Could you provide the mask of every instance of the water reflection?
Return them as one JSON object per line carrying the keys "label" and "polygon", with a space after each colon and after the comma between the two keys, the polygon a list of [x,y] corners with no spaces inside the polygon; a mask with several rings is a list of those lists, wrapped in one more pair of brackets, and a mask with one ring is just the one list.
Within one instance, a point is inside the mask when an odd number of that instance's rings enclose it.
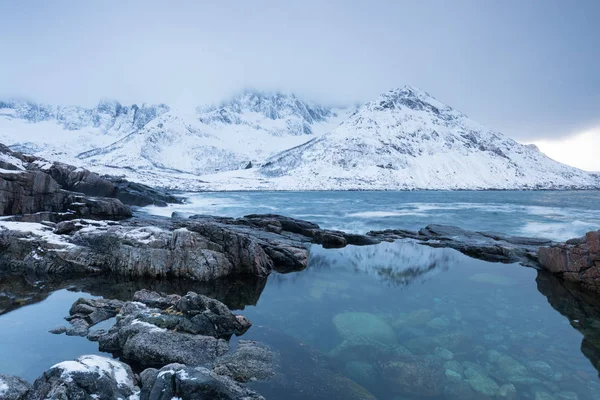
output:
{"label": "water reflection", "polygon": [[328,270],[343,269],[365,274],[376,278],[393,286],[406,286],[416,282],[421,282],[441,272],[454,267],[459,263],[460,257],[458,252],[448,249],[442,249],[434,251],[413,241],[408,241],[384,242],[378,245],[362,247],[350,246],[340,249],[324,249],[319,246],[312,246],[309,262],[309,269]]}
{"label": "water reflection", "polygon": [[575,284],[564,281],[546,272],[540,271],[536,279],[538,290],[546,297],[553,308],[568,319],[572,327],[576,329],[583,334],[583,339],[581,345],[581,352],[588,358],[595,369],[600,372],[600,296],[596,293],[585,290]]}
{"label": "water reflection", "polygon": [[184,280],[131,279],[111,277],[95,277],[91,278],[67,280],[50,277],[35,276],[37,277],[13,277],[0,280],[0,315],[10,312],[24,306],[44,301],[53,292],[64,289],[74,292],[82,292],[106,298],[124,300],[131,300],[135,292],[144,288],[155,291],[171,294],[184,294],[191,291],[205,295],[219,300],[232,309],[241,310],[250,305],[256,305],[267,281],[267,277],[251,277],[235,279],[225,279],[206,282],[199,282]]}

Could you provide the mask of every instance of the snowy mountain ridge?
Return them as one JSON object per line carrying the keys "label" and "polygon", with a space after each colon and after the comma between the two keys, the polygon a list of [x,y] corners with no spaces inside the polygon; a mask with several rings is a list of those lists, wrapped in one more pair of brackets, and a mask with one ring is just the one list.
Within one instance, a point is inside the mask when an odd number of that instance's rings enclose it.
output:
{"label": "snowy mountain ridge", "polygon": [[117,102],[102,102],[94,109],[45,106],[39,112],[34,105],[0,102],[0,141],[18,150],[24,149],[41,156],[84,166],[98,172],[119,174],[148,184],[190,190],[324,190],[507,189],[591,188],[600,186],[599,176],[554,162],[534,147],[523,145],[475,122],[462,113],[439,101],[426,92],[409,86],[387,92],[358,108],[332,108],[304,101],[292,94],[245,91],[221,104],[197,107],[193,112],[185,112],[165,105],[124,107]]}

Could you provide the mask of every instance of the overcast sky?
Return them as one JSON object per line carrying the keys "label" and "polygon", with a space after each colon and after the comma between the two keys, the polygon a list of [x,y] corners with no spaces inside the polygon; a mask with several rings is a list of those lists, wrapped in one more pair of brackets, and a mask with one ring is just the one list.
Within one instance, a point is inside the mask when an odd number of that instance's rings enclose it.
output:
{"label": "overcast sky", "polygon": [[[292,91],[310,100],[338,104],[367,101],[391,88],[411,83],[484,124],[524,142],[536,142],[547,152],[550,146],[583,146],[591,140],[600,141],[600,1],[509,0],[435,1],[258,1],[30,1],[0,1],[0,97],[26,97],[43,102],[93,105],[102,97],[116,98],[123,103],[162,102],[174,105],[215,102],[244,88]],[[600,170],[600,158],[590,163],[586,168]],[[576,166],[579,157],[572,155],[567,162]]]}

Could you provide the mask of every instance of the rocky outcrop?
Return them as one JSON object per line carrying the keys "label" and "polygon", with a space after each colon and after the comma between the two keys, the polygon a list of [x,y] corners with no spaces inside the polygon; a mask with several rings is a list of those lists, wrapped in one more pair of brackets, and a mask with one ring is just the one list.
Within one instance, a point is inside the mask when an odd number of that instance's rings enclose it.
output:
{"label": "rocky outcrop", "polygon": [[232,335],[243,335],[252,325],[245,317],[233,314],[225,305],[216,300],[191,292],[184,296],[174,295],[164,295],[146,290],[134,293],[133,301],[125,303],[117,300],[93,299],[80,299],[74,303],[67,318],[72,327],[65,330],[67,334],[83,336],[88,335],[90,328],[102,321],[117,316],[117,321],[108,332],[92,332],[88,338],[98,341],[100,350],[118,354],[121,358],[142,367],[159,367],[172,363],[180,363],[191,366],[204,365],[212,362],[229,351],[228,341]]}
{"label": "rocky outcrop", "polygon": [[0,215],[26,215],[17,220],[30,221],[50,220],[54,222],[76,218],[113,219],[129,218],[132,212],[126,205],[144,206],[153,204],[163,206],[168,203],[181,202],[178,198],[162,191],[114,177],[102,177],[97,174],[84,169],[60,163],[51,163],[42,159],[12,151],[0,143]]}
{"label": "rocky outcrop", "polygon": [[539,247],[554,244],[551,240],[536,238],[519,237],[490,232],[481,232],[467,231],[457,227],[441,225],[430,225],[418,231],[396,230],[372,231],[366,235],[382,240],[413,239],[431,247],[446,248],[453,248],[470,257],[492,262],[513,263],[520,263],[527,266],[537,267],[537,254]]}
{"label": "rocky outcrop", "polygon": [[376,239],[320,229],[317,225],[302,221],[274,215],[255,215],[238,219],[200,216],[185,219],[181,218],[140,217],[118,222],[78,220],[60,224],[19,224],[0,221],[0,274],[46,274],[72,277],[94,274],[103,274],[131,277],[185,278],[200,281],[242,276],[265,277],[273,270],[281,272],[297,271],[305,268],[308,262],[309,244],[314,243],[336,247],[350,243],[376,243]]}
{"label": "rocky outcrop", "polygon": [[597,292],[600,291],[600,230],[588,232],[584,237],[570,240],[563,244],[557,244],[547,247],[541,247],[539,250],[539,263],[542,268],[552,273],[560,276],[567,281],[578,282],[587,288]]}

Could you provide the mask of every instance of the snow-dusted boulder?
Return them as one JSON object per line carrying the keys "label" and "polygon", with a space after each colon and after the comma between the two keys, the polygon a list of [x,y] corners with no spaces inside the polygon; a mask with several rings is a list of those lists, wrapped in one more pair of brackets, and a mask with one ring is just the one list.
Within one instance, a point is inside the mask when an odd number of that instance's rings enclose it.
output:
{"label": "snow-dusted boulder", "polygon": [[83,355],[72,361],[64,361],[53,366],[35,381],[30,397],[37,399],[118,399],[139,400],[139,392],[133,372],[129,366],[114,359],[93,355]]}

